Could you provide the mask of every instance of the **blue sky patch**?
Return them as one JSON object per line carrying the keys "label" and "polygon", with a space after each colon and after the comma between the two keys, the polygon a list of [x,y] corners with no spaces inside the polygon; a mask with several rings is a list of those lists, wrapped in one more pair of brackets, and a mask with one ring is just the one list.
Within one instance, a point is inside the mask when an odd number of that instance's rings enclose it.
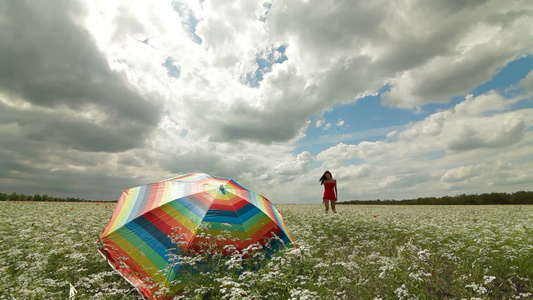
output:
{"label": "blue sky patch", "polygon": [[196,33],[196,28],[200,20],[196,18],[194,12],[185,4],[177,2],[173,2],[173,10],[179,14],[182,21],[182,25],[185,30],[188,34],[190,39],[197,44],[202,44],[202,40]]}
{"label": "blue sky patch", "polygon": [[170,57],[169,56],[163,64],[162,64],[167,70],[169,77],[176,78],[180,78],[181,68],[182,67],[174,65],[174,60]]}
{"label": "blue sky patch", "polygon": [[[306,131],[306,136],[295,144],[294,154],[304,151],[309,151],[312,155],[316,155],[322,151],[341,142],[348,144],[358,144],[362,141],[372,142],[386,139],[387,134],[394,130],[400,131],[411,122],[419,122],[435,112],[450,109],[465,99],[465,95],[456,96],[446,103],[432,103],[425,105],[419,110],[386,107],[382,105],[381,94],[387,91],[388,87],[384,86],[377,95],[365,97],[352,104],[338,105],[320,115],[314,116],[309,119],[310,123]],[[473,89],[472,92],[476,97],[491,90],[495,90],[507,97],[524,94],[526,90],[517,87],[510,93],[508,86],[516,86],[533,68],[533,56],[531,55],[513,61],[503,68],[489,81]],[[529,98],[515,104],[512,109],[529,108],[533,107],[533,99]],[[444,153],[433,153],[428,156],[434,159],[441,157]]]}
{"label": "blue sky patch", "polygon": [[285,54],[286,46],[280,46],[279,48],[273,49],[269,52],[265,51],[258,54],[256,56],[257,69],[253,72],[245,74],[244,78],[244,83],[248,86],[256,88],[259,87],[260,83],[263,79],[265,74],[271,72],[273,64],[280,64],[288,59]]}

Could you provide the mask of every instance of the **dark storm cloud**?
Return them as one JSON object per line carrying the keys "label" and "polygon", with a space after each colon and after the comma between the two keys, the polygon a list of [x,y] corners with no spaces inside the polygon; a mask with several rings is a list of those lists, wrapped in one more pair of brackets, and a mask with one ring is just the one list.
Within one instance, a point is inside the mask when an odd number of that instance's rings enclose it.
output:
{"label": "dark storm cloud", "polygon": [[[142,95],[133,89],[124,76],[110,70],[105,58],[98,50],[89,33],[79,25],[85,11],[76,1],[3,1],[0,36],[0,94],[9,99],[18,99],[33,105],[32,113],[22,112],[13,122],[18,123],[25,137],[37,140],[47,140],[67,146],[88,151],[116,152],[138,147],[146,135],[151,132],[158,123],[160,116],[157,102]],[[98,121],[88,118],[86,119],[75,117],[88,109],[98,116]]]}
{"label": "dark storm cloud", "polygon": [[86,120],[80,119],[77,116],[62,112],[56,111],[49,112],[45,111],[39,111],[21,112],[0,104],[3,111],[0,115],[3,118],[0,124],[15,123],[18,125],[19,137],[25,138],[29,140],[42,143],[36,147],[44,148],[47,143],[60,145],[65,147],[84,151],[105,152],[119,152],[141,146],[143,140],[135,138],[139,136],[139,128],[133,124],[136,120],[124,120],[132,125],[117,123],[113,124],[109,123],[107,125],[95,124]]}

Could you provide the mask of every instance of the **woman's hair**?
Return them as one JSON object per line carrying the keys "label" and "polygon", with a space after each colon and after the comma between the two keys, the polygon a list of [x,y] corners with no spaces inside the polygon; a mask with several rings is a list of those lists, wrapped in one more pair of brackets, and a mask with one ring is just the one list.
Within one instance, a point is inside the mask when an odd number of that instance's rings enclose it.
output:
{"label": "woman's hair", "polygon": [[332,176],[331,172],[327,171],[326,170],[319,180],[322,186],[324,182],[327,178],[326,179],[326,174],[328,174],[328,173]]}

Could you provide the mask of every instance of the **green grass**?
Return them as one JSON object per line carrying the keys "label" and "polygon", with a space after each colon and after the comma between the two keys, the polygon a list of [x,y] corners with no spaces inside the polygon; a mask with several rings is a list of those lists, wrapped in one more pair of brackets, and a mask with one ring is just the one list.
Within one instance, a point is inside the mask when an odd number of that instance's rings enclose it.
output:
{"label": "green grass", "polygon": [[[288,249],[269,260],[257,260],[211,258],[211,268],[186,275],[188,285],[181,299],[487,299],[533,299],[533,206],[338,206],[339,215],[324,215],[322,206],[314,205],[277,205],[298,245],[299,249]],[[114,204],[75,203],[0,202],[0,299],[68,299],[70,283],[78,290],[75,299],[142,299],[133,287],[116,274],[97,251],[97,236],[102,232],[114,209]],[[191,268],[199,265],[194,261]]]}

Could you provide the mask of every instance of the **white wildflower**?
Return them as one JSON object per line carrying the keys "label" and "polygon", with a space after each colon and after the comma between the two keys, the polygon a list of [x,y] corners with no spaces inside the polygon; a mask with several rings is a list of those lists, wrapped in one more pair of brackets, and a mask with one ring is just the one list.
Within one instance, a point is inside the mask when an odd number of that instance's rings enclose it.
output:
{"label": "white wildflower", "polygon": [[494,276],[484,276],[484,284],[486,285],[490,283],[496,279],[496,277]]}
{"label": "white wildflower", "polygon": [[402,286],[396,289],[395,290],[396,296],[397,294],[398,299],[404,299],[404,298],[409,296],[409,292],[405,284],[402,285]]}
{"label": "white wildflower", "polygon": [[466,285],[465,288],[469,288],[473,290],[475,292],[479,294],[485,294],[488,290],[482,285],[480,285],[475,283],[471,283],[473,284]]}

